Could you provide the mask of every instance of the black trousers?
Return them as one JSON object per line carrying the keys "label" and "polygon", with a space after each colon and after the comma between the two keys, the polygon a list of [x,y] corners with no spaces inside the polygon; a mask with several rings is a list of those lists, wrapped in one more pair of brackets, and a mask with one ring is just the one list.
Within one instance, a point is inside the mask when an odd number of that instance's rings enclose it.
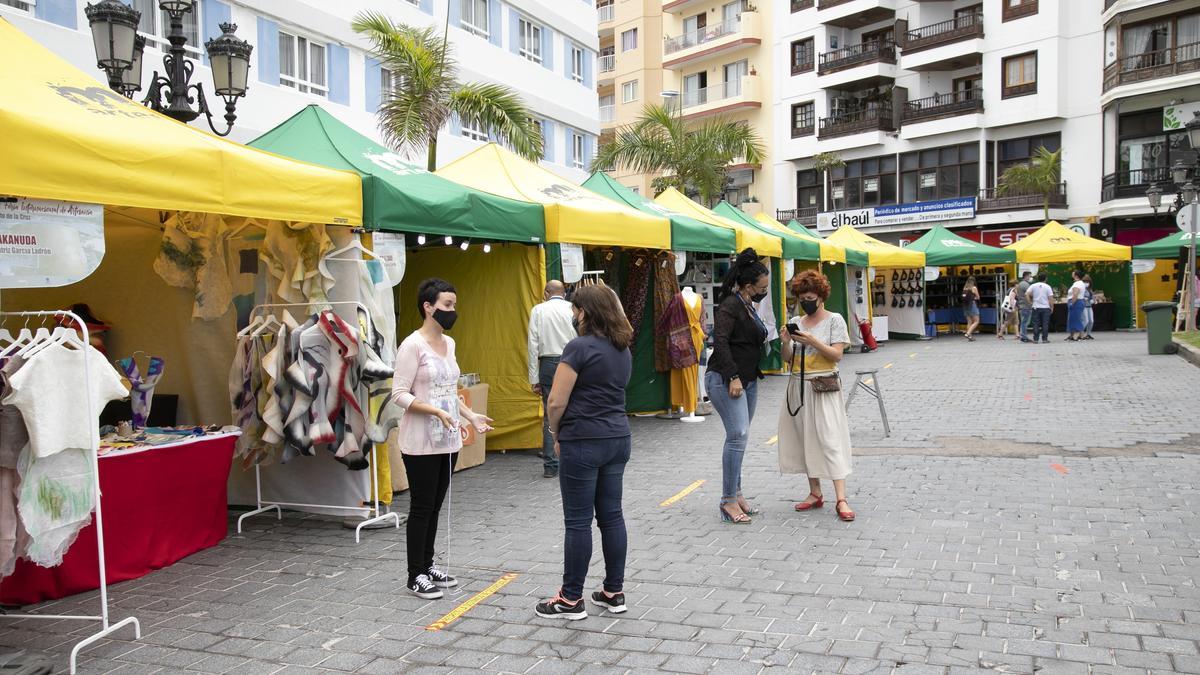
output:
{"label": "black trousers", "polygon": [[423,455],[403,455],[404,465],[409,484],[410,510],[406,530],[409,584],[418,576],[427,572],[433,564],[438,521],[441,507],[446,496],[453,467],[456,463],[459,452],[449,454]]}

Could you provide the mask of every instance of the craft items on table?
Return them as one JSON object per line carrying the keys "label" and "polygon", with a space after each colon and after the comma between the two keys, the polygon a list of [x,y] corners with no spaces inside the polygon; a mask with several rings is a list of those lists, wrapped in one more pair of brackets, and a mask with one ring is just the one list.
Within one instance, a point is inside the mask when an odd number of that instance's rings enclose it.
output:
{"label": "craft items on table", "polygon": [[146,374],[142,375],[135,359],[136,355],[117,360],[116,365],[129,383],[132,414],[132,428],[139,429],[145,427],[150,414],[154,390],[163,373],[164,363],[163,359],[159,357],[149,357]]}

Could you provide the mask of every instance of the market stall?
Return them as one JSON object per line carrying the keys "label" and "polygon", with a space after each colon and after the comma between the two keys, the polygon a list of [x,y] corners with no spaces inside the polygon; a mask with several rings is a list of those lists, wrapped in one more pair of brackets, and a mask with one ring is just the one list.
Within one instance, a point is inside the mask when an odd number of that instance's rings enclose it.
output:
{"label": "market stall", "polygon": [[[849,326],[854,327],[854,320],[847,293],[847,269],[851,267],[868,268],[868,255],[861,251],[845,248],[826,239],[805,227],[794,219],[785,226],[764,213],[755,215],[756,220],[778,226],[782,226],[798,235],[818,242],[821,246],[822,256],[821,270],[830,281],[832,292],[826,303],[827,308],[841,314]],[[862,318],[869,319],[871,314],[871,307],[868,303],[866,312]],[[855,334],[859,331],[851,330],[852,340],[860,344],[859,338]],[[793,307],[792,314],[797,313]]]}
{"label": "market stall", "polygon": [[927,324],[940,330],[966,323],[961,297],[964,283],[968,277],[975,277],[980,294],[979,304],[981,324],[996,325],[998,308],[1008,292],[1008,270],[1017,258],[1014,252],[990,246],[961,237],[939,224],[934,226],[918,239],[904,248],[924,253],[926,257],[924,296]]}
{"label": "market stall", "polygon": [[[831,242],[866,253],[868,257],[869,269],[851,268],[847,273],[848,298],[854,317],[859,318],[868,314],[861,309],[869,305],[873,332],[876,340],[883,341],[894,337],[900,339],[913,339],[925,336],[923,300],[925,254],[888,244],[847,225],[841,227],[827,238]],[[852,343],[857,344],[858,336],[851,330]]]}
{"label": "market stall", "polygon": [[[1143,303],[1149,301],[1165,301],[1178,302],[1182,284],[1181,270],[1187,267],[1187,250],[1191,242],[1192,233],[1180,231],[1166,237],[1143,244],[1133,246],[1132,251],[1135,286],[1135,306],[1139,307]],[[1137,327],[1145,327],[1145,314],[1139,311],[1136,313]]]}

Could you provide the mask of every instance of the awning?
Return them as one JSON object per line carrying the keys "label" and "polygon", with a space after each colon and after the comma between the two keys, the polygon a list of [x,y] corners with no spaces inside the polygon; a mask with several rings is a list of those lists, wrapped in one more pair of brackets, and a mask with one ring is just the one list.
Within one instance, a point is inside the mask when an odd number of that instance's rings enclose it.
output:
{"label": "awning", "polygon": [[779,237],[782,243],[782,258],[796,260],[819,261],[821,257],[820,243],[797,235],[783,227],[777,228],[770,227],[754,219],[740,209],[723,200],[712,210],[716,214],[741,223],[770,235]]}
{"label": "awning", "polygon": [[867,253],[870,266],[882,269],[909,268],[923,267],[925,263],[925,254],[918,251],[912,251],[880,241],[850,226],[846,225],[841,227],[829,236],[828,240],[848,248],[856,249]]}
{"label": "awning", "polygon": [[936,225],[905,248],[909,250],[922,251],[926,256],[926,266],[978,265],[1000,263],[1014,263],[1017,257],[1013,251],[990,246],[961,237],[941,225]]}
{"label": "awning", "polygon": [[548,242],[668,250],[671,246],[671,226],[666,218],[651,216],[603,197],[583,188],[532,162],[526,160],[494,143],[489,143],[436,171],[437,175],[482,191],[516,200],[539,203],[544,207],[546,236]]}
{"label": "awning", "polygon": [[1176,259],[1179,254],[1180,248],[1187,248],[1191,242],[1191,233],[1181,231],[1161,239],[1132,247],[1132,258],[1137,259]]}
{"label": "awning", "polygon": [[[811,231],[793,218],[785,227],[792,233],[820,243],[822,252],[822,261],[831,262],[841,262],[853,266],[868,267],[868,257],[865,252],[846,248],[821,237],[818,233]],[[754,218],[760,222],[781,226],[782,224],[775,220],[765,213],[759,213]]]}
{"label": "awning", "polygon": [[0,19],[0,134],[0,194],[162,210],[203,212],[276,220],[358,225],[362,219],[361,182],[357,175],[280,157],[225,140],[168,118],[118,94],[48,50],[4,20]]}
{"label": "awning", "polygon": [[1004,247],[1015,252],[1019,262],[1034,263],[1062,263],[1112,261],[1129,261],[1132,254],[1130,247],[1110,243],[1092,238],[1062,225],[1056,221],[1051,221],[1023,239]]}
{"label": "awning", "polygon": [[311,104],[249,144],[253,147],[317,164],[356,172],[362,177],[363,223],[368,229],[460,237],[486,241],[541,242],[545,238],[544,211],[540,204],[500,197],[460,185],[409,163],[400,156],[351,128],[315,104]]}
{"label": "awning", "polygon": [[744,224],[718,215],[690,199],[674,188],[669,188],[656,197],[655,202],[676,212],[680,212],[709,224],[735,230],[738,251],[753,247],[758,255],[777,258],[782,257],[782,243],[780,238],[766,234],[759,230]]}
{"label": "awning", "polygon": [[671,246],[673,250],[722,254],[730,254],[736,251],[736,234],[731,230],[711,225],[671,210],[621,184],[603,172],[596,172],[583,183],[583,187],[603,196],[638,210],[649,215],[667,217],[671,224]]}

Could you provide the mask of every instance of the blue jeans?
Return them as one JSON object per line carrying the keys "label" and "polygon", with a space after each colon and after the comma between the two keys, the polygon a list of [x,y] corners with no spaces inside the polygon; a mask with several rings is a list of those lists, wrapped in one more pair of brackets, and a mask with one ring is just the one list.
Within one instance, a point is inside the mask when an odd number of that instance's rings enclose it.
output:
{"label": "blue jeans", "polygon": [[1033,329],[1032,340],[1036,342],[1039,338],[1043,341],[1048,341],[1048,335],[1050,327],[1052,310],[1049,308],[1035,308],[1032,325]]}
{"label": "blue jeans", "polygon": [[741,477],[743,460],[756,405],[757,382],[743,383],[744,390],[742,396],[736,399],[730,397],[728,387],[720,374],[714,371],[707,371],[705,377],[706,391],[713,406],[722,420],[726,434],[722,457],[723,478],[722,483],[722,501],[727,502],[741,494]]}
{"label": "blue jeans", "polygon": [[560,440],[560,486],[562,495],[565,529],[562,597],[572,601],[581,599],[592,553],[591,521],[594,517],[599,527],[606,572],[603,588],[610,593],[622,592],[627,552],[627,534],[622,509],[623,474],[631,453],[631,436],[615,438],[576,440]]}
{"label": "blue jeans", "polygon": [[1030,307],[1024,308],[1018,307],[1019,323],[1019,335],[1022,340],[1027,339],[1031,321],[1032,313],[1032,308]]}
{"label": "blue jeans", "polygon": [[1091,336],[1094,326],[1094,312],[1092,306],[1089,304],[1085,305],[1084,314],[1085,326],[1084,331],[1087,336]]}
{"label": "blue jeans", "polygon": [[[560,361],[560,357],[540,357],[538,375],[544,412],[545,411],[555,373]],[[549,431],[548,414],[544,414],[542,427],[543,435],[543,454],[544,470],[558,471],[559,462],[554,452],[554,440]]]}

